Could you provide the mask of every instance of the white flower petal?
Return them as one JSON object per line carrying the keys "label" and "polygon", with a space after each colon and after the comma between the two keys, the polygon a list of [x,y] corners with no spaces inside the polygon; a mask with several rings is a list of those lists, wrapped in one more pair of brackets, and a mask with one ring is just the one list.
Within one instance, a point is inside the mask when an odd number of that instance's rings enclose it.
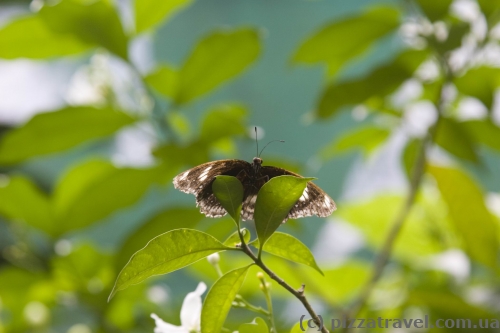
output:
{"label": "white flower petal", "polygon": [[153,313],[152,312],[151,316],[155,321],[156,326],[154,330],[154,333],[190,333],[189,329],[182,327],[173,325],[165,322],[155,314]]}
{"label": "white flower petal", "polygon": [[189,330],[200,330],[200,318],[201,314],[202,302],[201,295],[206,291],[207,287],[205,283],[200,282],[197,287],[195,291],[187,294],[183,302],[180,315],[181,322],[182,326]]}

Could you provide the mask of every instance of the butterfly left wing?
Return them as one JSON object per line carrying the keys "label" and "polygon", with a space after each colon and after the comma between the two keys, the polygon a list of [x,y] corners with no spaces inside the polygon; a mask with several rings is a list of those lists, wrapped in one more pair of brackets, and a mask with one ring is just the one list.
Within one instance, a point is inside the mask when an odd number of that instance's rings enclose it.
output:
{"label": "butterfly left wing", "polygon": [[[326,217],[331,215],[336,209],[336,205],[332,198],[318,186],[309,181],[302,195],[294,206],[290,211],[285,221],[290,218],[293,219],[315,215],[321,217]],[[261,169],[261,174],[269,177],[269,179],[277,176],[288,175],[303,178],[301,175],[295,173],[281,168],[269,166],[263,166]]]}

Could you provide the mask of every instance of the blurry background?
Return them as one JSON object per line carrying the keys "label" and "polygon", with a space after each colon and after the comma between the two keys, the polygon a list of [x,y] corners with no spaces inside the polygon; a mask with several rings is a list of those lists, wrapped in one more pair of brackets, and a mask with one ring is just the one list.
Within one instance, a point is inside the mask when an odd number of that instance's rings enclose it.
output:
{"label": "blurry background", "polygon": [[[119,293],[110,303],[105,302],[118,273],[133,253],[158,234],[180,227],[200,228],[222,240],[234,231],[229,219],[206,219],[197,212],[193,197],[172,189],[171,178],[186,168],[218,158],[239,158],[249,161],[256,155],[253,126],[259,127],[259,148],[272,139],[283,139],[287,143],[270,145],[262,155],[265,163],[319,178],[316,182],[338,203],[338,210],[329,219],[309,218],[289,222],[279,230],[295,235],[312,249],[326,275],[269,256],[269,265],[298,287],[304,281],[317,312],[334,317],[349,310],[370,274],[372,263],[410,189],[408,179],[418,148],[440,112],[441,120],[427,152],[428,165],[416,199],[395,244],[392,259],[363,310],[364,316],[395,318],[429,314],[435,318],[498,318],[500,311],[498,248],[500,205],[500,114],[497,103],[500,68],[500,0],[472,1],[263,1],[223,0],[35,1],[0,1],[0,332],[152,332],[151,311],[178,325],[181,300],[202,280],[210,286],[218,275],[205,260],[168,276],[152,279]],[[288,332],[305,310],[278,286],[272,286],[280,331]],[[262,306],[264,300],[251,273],[242,293]],[[226,326],[232,329],[255,316],[236,309],[230,313]],[[240,266],[245,259],[224,253],[220,262],[224,270]]]}

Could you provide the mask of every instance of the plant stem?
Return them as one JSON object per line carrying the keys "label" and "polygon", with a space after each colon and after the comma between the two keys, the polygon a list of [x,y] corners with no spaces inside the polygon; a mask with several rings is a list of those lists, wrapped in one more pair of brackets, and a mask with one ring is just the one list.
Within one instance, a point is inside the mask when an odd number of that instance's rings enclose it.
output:
{"label": "plant stem", "polygon": [[277,333],[277,330],[275,325],[273,308],[270,290],[266,281],[262,273],[259,273],[260,277],[259,278],[261,281],[261,287],[265,295],[269,315],[268,315],[271,326],[271,333]]}
{"label": "plant stem", "polygon": [[251,311],[267,316],[271,315],[269,311],[266,310],[259,306],[256,306],[252,304],[246,300],[240,295],[236,295],[235,299],[239,302],[243,304],[243,306],[235,306],[238,307],[245,308]]}
{"label": "plant stem", "polygon": [[321,328],[321,333],[330,333],[321,323],[320,319],[308,301],[304,293],[305,284],[300,289],[295,289],[278,276],[262,262],[261,258],[256,257],[255,255],[245,242],[242,233],[238,230],[241,242],[241,250],[251,258],[257,266],[258,266],[271,278],[297,298],[301,302],[308,312],[316,325]]}

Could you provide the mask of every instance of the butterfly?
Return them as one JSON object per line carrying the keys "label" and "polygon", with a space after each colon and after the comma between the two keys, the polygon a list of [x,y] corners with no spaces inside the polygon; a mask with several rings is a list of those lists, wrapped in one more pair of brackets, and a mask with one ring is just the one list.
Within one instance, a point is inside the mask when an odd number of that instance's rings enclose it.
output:
{"label": "butterfly", "polygon": [[[270,166],[263,166],[263,160],[259,157],[254,157],[252,163],[237,159],[218,160],[199,165],[176,176],[173,181],[174,187],[185,193],[196,195],[196,203],[202,213],[209,217],[221,217],[226,215],[226,211],[218,201],[212,191],[212,184],[217,175],[227,175],[237,177],[243,185],[244,192],[241,215],[242,220],[253,220],[253,216],[258,192],[263,185],[271,178],[284,175],[290,175],[303,178],[302,176],[282,168]],[[293,219],[315,215],[322,217],[326,217],[336,210],[336,204],[324,191],[309,181],[302,195],[290,211],[284,222],[289,218]]]}

